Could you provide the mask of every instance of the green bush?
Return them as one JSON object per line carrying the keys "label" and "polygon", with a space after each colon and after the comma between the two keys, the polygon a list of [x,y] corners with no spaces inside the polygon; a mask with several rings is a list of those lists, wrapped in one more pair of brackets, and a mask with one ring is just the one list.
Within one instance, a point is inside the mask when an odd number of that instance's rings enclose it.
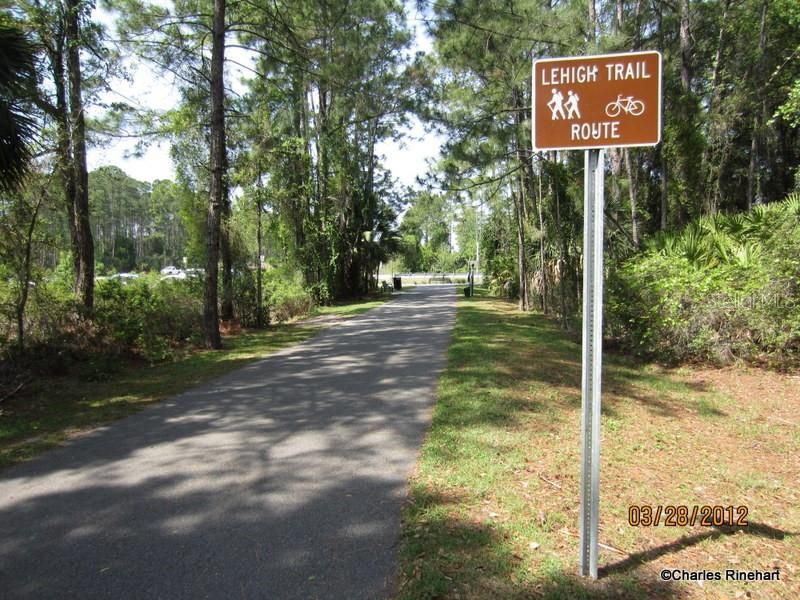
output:
{"label": "green bush", "polygon": [[[268,303],[271,318],[278,322],[284,322],[296,317],[303,316],[309,313],[315,304],[312,294],[303,287],[301,274],[285,269],[274,269],[264,273],[265,296]],[[323,288],[318,286],[316,289],[317,293],[322,293]]]}
{"label": "green bush", "polygon": [[795,362],[800,355],[800,211],[797,203],[790,200],[779,204],[758,207],[748,214],[701,219],[676,236],[660,235],[648,251],[632,258],[611,273],[608,280],[605,317],[607,332],[631,352],[670,362],[693,361],[724,363],[736,358],[774,363]]}
{"label": "green bush", "polygon": [[234,292],[234,311],[243,327],[257,327],[259,311],[261,312],[261,323],[265,326],[269,324],[270,318],[269,306],[264,299],[266,298],[266,292],[262,282],[262,302],[259,307],[257,295],[257,288],[256,273],[248,268],[243,268],[235,271],[233,280]]}
{"label": "green bush", "polygon": [[314,305],[323,306],[329,305],[332,302],[333,298],[331,291],[327,283],[318,283],[309,287],[308,292],[312,300]]}
{"label": "green bush", "polygon": [[95,323],[99,330],[109,338],[123,351],[131,351],[151,361],[160,361],[169,358],[173,346],[197,339],[202,335],[202,295],[197,288],[198,283],[191,281],[165,281],[152,284],[145,281],[137,281],[124,284],[118,280],[112,279],[97,283],[95,300]]}

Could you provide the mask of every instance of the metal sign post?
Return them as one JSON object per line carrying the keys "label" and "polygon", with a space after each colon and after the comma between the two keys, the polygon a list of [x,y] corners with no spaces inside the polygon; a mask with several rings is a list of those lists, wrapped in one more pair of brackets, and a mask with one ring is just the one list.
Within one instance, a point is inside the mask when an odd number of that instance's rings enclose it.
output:
{"label": "metal sign post", "polygon": [[602,150],[594,149],[585,151],[584,220],[583,321],[582,366],[582,436],[580,542],[580,575],[597,578],[598,570],[599,471],[600,459],[601,401],[602,333],[603,265],[604,154]]}

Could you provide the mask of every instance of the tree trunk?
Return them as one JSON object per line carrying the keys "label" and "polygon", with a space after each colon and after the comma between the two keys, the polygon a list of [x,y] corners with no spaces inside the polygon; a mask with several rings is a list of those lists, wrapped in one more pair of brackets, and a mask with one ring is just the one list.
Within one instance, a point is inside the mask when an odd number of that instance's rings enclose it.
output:
{"label": "tree trunk", "polygon": [[518,248],[517,259],[518,264],[519,298],[518,308],[522,311],[529,311],[528,274],[528,269],[525,251],[524,218],[523,195],[521,189],[518,193],[513,193],[515,209],[517,230],[517,244]]}
{"label": "tree trunk", "polygon": [[56,102],[55,107],[50,108],[47,104],[42,105],[52,116],[56,125],[57,140],[56,145],[57,167],[61,183],[69,233],[73,274],[73,285],[76,276],[80,269],[75,213],[74,206],[75,188],[72,150],[70,140],[70,131],[69,108],[67,98],[67,90],[68,86],[65,65],[65,54],[63,38],[59,36],[49,51],[50,66],[52,71]]}
{"label": "tree trunk", "polygon": [[[659,147],[661,173],[660,200],[660,229],[666,232],[668,220],[668,171],[669,167],[666,155],[664,151],[664,144],[663,140]],[[657,18],[657,29],[659,32],[659,41],[661,49],[665,47],[665,40],[663,26],[663,5],[659,3],[656,16]],[[662,101],[663,105],[662,109],[665,113],[669,109],[666,105],[666,98],[664,94]]]}
{"label": "tree trunk", "polygon": [[724,0],[723,11],[719,30],[711,80],[711,91],[707,111],[710,123],[709,132],[709,141],[704,150],[703,163],[707,179],[705,194],[710,213],[716,212],[719,205],[721,190],[719,174],[722,170],[722,158],[719,154],[714,161],[713,156],[719,151],[713,147],[722,139],[721,125],[714,120],[721,93],[720,81],[721,77],[723,51],[725,40],[725,35],[731,0]]}
{"label": "tree trunk", "polygon": [[679,34],[681,58],[681,86],[684,92],[689,92],[691,83],[691,36],[690,23],[689,0],[680,0],[680,30]]}
{"label": "tree trunk", "polygon": [[222,267],[222,296],[220,318],[224,320],[229,320],[234,319],[233,286],[233,261],[230,237],[230,223],[231,209],[225,177],[223,177],[223,190],[222,194],[223,198],[223,206],[221,223],[220,228],[220,247]]}
{"label": "tree trunk", "polygon": [[632,163],[631,156],[631,149],[626,148],[622,150],[624,158],[625,165],[628,172],[629,182],[629,192],[631,215],[631,235],[634,246],[639,249],[639,231],[637,209],[638,185],[638,180],[637,173]]}
{"label": "tree trunk", "polygon": [[20,294],[16,307],[17,333],[17,343],[20,350],[24,350],[25,329],[24,326],[24,317],[29,295],[29,283],[32,273],[32,255],[33,237],[38,215],[43,200],[44,190],[40,193],[37,193],[32,215],[26,232],[23,264]]}
{"label": "tree trunk", "polygon": [[748,172],[746,196],[746,207],[749,212],[754,203],[754,194],[756,174],[757,152],[758,150],[757,141],[758,130],[759,124],[757,115],[753,120],[753,124],[751,137],[750,154],[748,168]]}
{"label": "tree trunk", "polygon": [[617,213],[622,203],[621,198],[620,177],[621,179],[623,157],[622,152],[625,150],[621,148],[610,148],[608,152],[611,169],[611,176],[610,180],[611,184],[610,195],[611,195],[609,207],[617,218]]}
{"label": "tree trunk", "polygon": [[80,2],[76,0],[68,0],[66,20],[67,66],[69,81],[69,91],[74,179],[75,186],[74,193],[75,229],[79,269],[76,275],[76,287],[81,303],[89,312],[93,307],[94,281],[94,247],[89,215],[88,178],[84,110],[82,102],[82,81],[80,63],[80,43],[79,12]]}
{"label": "tree trunk", "polygon": [[512,91],[512,100],[516,109],[515,116],[516,129],[517,133],[514,140],[516,157],[520,168],[518,177],[519,193],[517,206],[518,252],[518,263],[520,279],[520,297],[519,308],[523,311],[531,310],[531,289],[530,272],[527,257],[525,253],[525,230],[529,221],[528,208],[528,200],[533,194],[533,190],[530,159],[520,137],[520,132],[529,109],[523,90],[516,86]]}
{"label": "tree trunk", "polygon": [[263,276],[261,262],[261,257],[263,253],[262,211],[261,184],[261,180],[259,175],[256,206],[257,228],[257,250],[258,254],[256,262],[257,275],[256,280],[256,303],[257,307],[256,320],[256,325],[258,329],[264,328],[263,313]]}
{"label": "tree trunk", "polygon": [[[761,119],[763,110],[754,109],[753,123],[748,173],[747,196],[747,210],[751,209],[753,205],[759,202],[760,198],[756,196],[756,187],[758,184],[760,194],[760,173],[758,168],[759,158],[759,137],[761,133],[762,123]],[[760,85],[763,80],[763,60],[766,43],[766,19],[769,0],[763,0],[761,10],[758,56],[754,68],[754,89],[760,94]]]}
{"label": "tree trunk", "polygon": [[538,198],[537,207],[540,235],[540,266],[541,276],[540,274],[542,293],[542,301],[541,306],[543,314],[547,315],[549,312],[548,297],[549,285],[546,268],[545,253],[545,233],[543,217],[543,205],[544,199],[543,195],[542,176],[544,154],[541,153],[539,159],[538,182]]}
{"label": "tree trunk", "polygon": [[559,263],[559,283],[560,305],[560,320],[562,329],[569,330],[569,322],[567,313],[566,266],[566,260],[568,251],[567,244],[567,238],[562,228],[562,223],[560,211],[560,197],[558,184],[555,180],[553,183],[553,194],[556,210],[556,228],[559,233],[560,250]]}
{"label": "tree trunk", "polygon": [[219,328],[218,297],[218,281],[221,219],[224,200],[225,155],[224,83],[223,76],[225,33],[225,0],[214,0],[212,38],[211,75],[211,139],[210,162],[211,177],[208,209],[207,214],[207,258],[205,279],[204,314],[205,343],[208,348],[218,349],[222,347]]}

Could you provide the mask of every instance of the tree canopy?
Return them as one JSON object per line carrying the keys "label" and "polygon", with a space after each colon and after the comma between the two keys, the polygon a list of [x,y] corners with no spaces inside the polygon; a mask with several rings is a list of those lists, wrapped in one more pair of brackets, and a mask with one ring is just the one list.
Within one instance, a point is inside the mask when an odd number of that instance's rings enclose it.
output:
{"label": "tree canopy", "polygon": [[[287,287],[320,304],[377,289],[380,267],[395,258],[408,270],[461,270],[476,262],[495,291],[516,296],[521,310],[540,308],[568,327],[580,304],[583,161],[577,152],[534,153],[531,148],[531,64],[534,58],[658,49],[664,56],[664,126],[662,143],[655,147],[610,149],[606,166],[608,251],[612,270],[644,255],[654,237],[674,234],[703,218],[742,212],[783,199],[800,185],[800,10],[794,0],[419,0],[412,11],[433,49],[421,53],[410,2],[379,0],[265,2],[105,0],[106,27],[93,20],[93,2],[26,0],[3,10],[0,31],[0,111],[5,111],[2,154],[3,192],[23,228],[31,223],[32,261],[47,269],[70,263],[72,289],[86,319],[92,319],[94,274],[168,267],[204,269],[205,344],[219,346],[218,322],[238,319],[237,310],[261,317],[270,300],[262,295],[263,271],[279,272]],[[170,143],[177,181],[138,182],[111,165],[88,173],[86,153],[99,138],[133,133]],[[402,189],[376,148],[402,137],[412,115],[445,137],[440,159],[414,190]],[[124,79],[111,77],[126,60],[145,62],[177,89],[177,105],[145,113],[125,101],[107,101],[109,89],[125,97]],[[29,187],[49,181],[44,203],[30,205]],[[86,119],[90,106],[103,104],[112,110],[99,118]],[[259,306],[242,309],[245,296]]]}

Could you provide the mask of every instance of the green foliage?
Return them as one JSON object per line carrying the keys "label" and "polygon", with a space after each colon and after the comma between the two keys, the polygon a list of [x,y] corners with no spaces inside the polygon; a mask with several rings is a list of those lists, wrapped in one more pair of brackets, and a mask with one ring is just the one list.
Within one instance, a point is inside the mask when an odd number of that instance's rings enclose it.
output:
{"label": "green foliage", "polygon": [[263,190],[263,207],[274,215],[276,232],[282,239],[286,262],[300,267],[304,283],[318,302],[361,294],[376,286],[374,272],[397,248],[394,224],[399,202],[390,177],[375,150],[378,143],[395,135],[414,101],[413,71],[405,52],[410,40],[403,3],[392,0],[363,0],[342,5],[325,5],[315,1],[271,2],[256,0],[236,16],[251,23],[241,43],[258,51],[257,76],[249,82],[250,92],[241,111],[248,116],[233,125],[241,139],[242,162],[238,173],[246,185]]}
{"label": "green foliage", "polygon": [[511,215],[504,211],[493,211],[488,222],[482,232],[482,270],[488,281],[488,290],[491,295],[502,297],[514,297],[519,293],[518,267],[516,256],[515,237]]}
{"label": "green foliage", "polygon": [[695,221],[680,234],[658,236],[648,251],[631,259],[610,275],[608,288],[606,321],[609,333],[634,352],[672,362],[700,360],[721,363],[736,358],[776,362],[797,360],[800,356],[800,289],[797,282],[800,275],[800,217],[797,198],[791,197],[783,202],[760,206],[745,215],[720,215]]}
{"label": "green foliage", "polygon": [[[269,306],[269,315],[277,322],[284,322],[296,317],[307,315],[314,306],[314,299],[311,292],[306,290],[303,286],[301,273],[285,268],[264,272],[264,287],[265,297]],[[316,294],[325,294],[321,290],[317,289]]]}
{"label": "green foliage", "polygon": [[[792,127],[800,127],[800,77],[789,87],[785,102],[778,107],[775,115],[781,118]],[[797,29],[800,29],[800,4],[792,0],[776,0],[775,5],[775,9],[779,16],[785,23]],[[795,57],[800,51],[800,45],[795,50]]]}
{"label": "green foliage", "polygon": [[784,104],[781,105],[775,113],[779,116],[794,128],[800,126],[800,80],[798,80],[790,90],[787,98]]}
{"label": "green foliage", "polygon": [[257,295],[256,273],[248,268],[239,268],[234,271],[233,278],[234,304],[234,311],[243,327],[253,328],[259,324],[259,311],[261,315],[260,322],[262,326],[268,325],[270,320],[270,312],[268,303],[264,302],[259,306]]}
{"label": "green foliage", "polygon": [[27,174],[34,153],[32,145],[36,132],[36,123],[24,105],[25,89],[34,85],[36,73],[33,47],[21,28],[7,24],[0,14],[0,191],[12,191],[18,188]]}
{"label": "green foliage", "polygon": [[145,281],[136,281],[125,284],[117,279],[109,279],[97,285],[95,323],[101,333],[109,338],[119,351],[131,350],[153,363],[169,358],[173,346],[198,338],[201,333],[202,304],[199,284],[191,279],[184,281],[167,281],[151,284]]}
{"label": "green foliage", "polygon": [[[197,208],[194,195],[182,185],[161,179],[151,184],[133,179],[117,167],[104,166],[97,169],[89,174],[90,205],[96,253],[101,272],[111,273],[145,269],[157,270],[169,264],[183,267],[182,260],[189,252],[194,265],[203,257],[204,211]],[[197,225],[202,220],[202,227]]]}

